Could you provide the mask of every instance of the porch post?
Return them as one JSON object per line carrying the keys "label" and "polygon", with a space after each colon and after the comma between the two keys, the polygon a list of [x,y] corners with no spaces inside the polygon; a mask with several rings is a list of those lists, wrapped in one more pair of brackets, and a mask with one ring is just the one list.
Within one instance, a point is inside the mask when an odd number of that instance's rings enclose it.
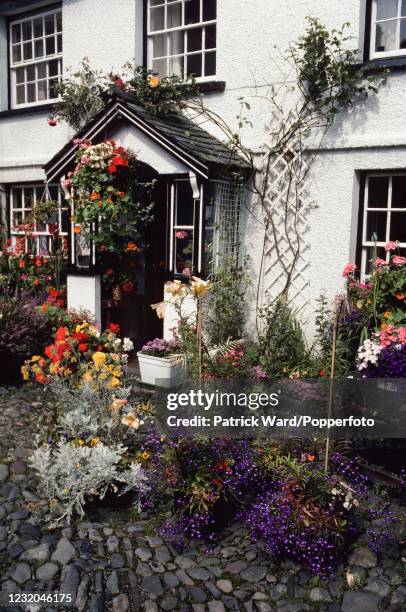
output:
{"label": "porch post", "polygon": [[70,272],[67,276],[67,303],[68,309],[81,310],[87,310],[93,315],[97,324],[101,325],[101,279],[100,275]]}

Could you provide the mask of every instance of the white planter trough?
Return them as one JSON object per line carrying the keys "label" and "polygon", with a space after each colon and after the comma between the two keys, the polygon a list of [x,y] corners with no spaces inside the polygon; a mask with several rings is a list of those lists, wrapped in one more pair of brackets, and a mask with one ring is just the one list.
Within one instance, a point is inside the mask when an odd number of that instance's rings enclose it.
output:
{"label": "white planter trough", "polygon": [[182,367],[173,359],[165,357],[165,358],[150,355],[139,352],[137,354],[140,369],[141,381],[144,383],[165,388],[169,388],[174,386],[185,380],[185,373]]}

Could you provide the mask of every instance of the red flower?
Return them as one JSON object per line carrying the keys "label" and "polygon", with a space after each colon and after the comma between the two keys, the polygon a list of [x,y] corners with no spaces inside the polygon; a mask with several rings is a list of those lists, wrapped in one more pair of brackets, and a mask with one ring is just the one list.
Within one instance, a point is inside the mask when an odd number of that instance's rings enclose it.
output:
{"label": "red flower", "polygon": [[122,286],[122,288],[124,292],[129,293],[133,291],[135,287],[134,283],[131,281],[126,281]]}
{"label": "red flower", "polygon": [[89,348],[87,343],[79,343],[78,348],[80,352],[86,352],[88,349]]}
{"label": "red flower", "polygon": [[117,170],[117,166],[128,166],[128,160],[120,155],[115,155],[111,160],[109,167],[109,173],[112,174],[116,172]]}
{"label": "red flower", "polygon": [[87,334],[83,332],[76,332],[72,335],[74,339],[79,341],[80,342],[85,342],[87,341],[89,337],[88,334]]}
{"label": "red flower", "polygon": [[320,378],[321,377],[324,377],[326,375],[326,371],[325,369],[321,369],[319,373]]}
{"label": "red flower", "polygon": [[65,327],[59,327],[56,332],[55,337],[55,341],[58,342],[64,342],[68,333],[68,329]]}
{"label": "red flower", "polygon": [[53,127],[57,125],[57,122],[55,118],[51,117],[48,120],[48,125]]}
{"label": "red flower", "polygon": [[105,272],[106,275],[110,276],[114,274],[114,273],[113,269],[107,269]]}
{"label": "red flower", "polygon": [[36,258],[35,263],[36,266],[39,267],[42,265],[42,262],[40,258]]}
{"label": "red flower", "polygon": [[50,224],[48,225],[49,233],[52,235],[50,236],[57,237],[59,234],[59,229],[57,224]]}
{"label": "red flower", "polygon": [[110,323],[109,327],[109,331],[110,331],[116,334],[120,334],[120,325],[115,323]]}
{"label": "red flower", "polygon": [[25,268],[25,262],[24,260],[20,260],[19,263],[19,268],[21,269]]}

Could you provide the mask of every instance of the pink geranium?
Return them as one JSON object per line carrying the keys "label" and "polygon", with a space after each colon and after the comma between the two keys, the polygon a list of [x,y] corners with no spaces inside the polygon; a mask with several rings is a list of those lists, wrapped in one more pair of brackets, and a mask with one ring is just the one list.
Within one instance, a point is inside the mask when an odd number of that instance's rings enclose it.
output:
{"label": "pink geranium", "polygon": [[398,243],[393,241],[389,241],[385,246],[385,251],[392,251],[397,249],[398,245]]}
{"label": "pink geranium", "polygon": [[376,267],[381,267],[388,264],[385,260],[380,258],[376,258],[375,263]]}
{"label": "pink geranium", "polygon": [[406,257],[396,256],[394,256],[392,260],[392,262],[396,265],[402,265],[406,264]]}
{"label": "pink geranium", "polygon": [[342,275],[345,279],[346,278],[354,273],[357,269],[357,268],[356,264],[350,263],[345,265]]}

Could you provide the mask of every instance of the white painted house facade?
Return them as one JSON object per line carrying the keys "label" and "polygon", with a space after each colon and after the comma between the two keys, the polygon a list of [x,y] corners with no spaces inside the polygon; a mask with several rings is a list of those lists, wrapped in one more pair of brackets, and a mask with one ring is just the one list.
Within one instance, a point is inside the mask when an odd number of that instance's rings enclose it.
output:
{"label": "white painted house facade", "polygon": [[[316,16],[329,28],[340,28],[344,22],[350,22],[354,48],[359,48],[359,62],[389,67],[388,79],[376,96],[340,115],[324,140],[321,151],[306,183],[303,199],[312,206],[301,227],[304,244],[292,283],[292,296],[309,326],[320,293],[330,299],[343,288],[341,273],[345,263],[356,261],[364,274],[368,274],[368,262],[376,242],[381,256],[387,240],[398,240],[406,249],[406,0],[136,0],[64,0],[57,2],[42,0],[0,0],[0,197],[2,218],[12,236],[28,205],[41,197],[45,178],[54,190],[73,157],[72,131],[63,123],[51,128],[47,122],[53,103],[52,85],[68,68],[75,69],[86,56],[93,67],[114,72],[130,59],[163,75],[185,71],[197,74],[206,105],[237,130],[241,96],[251,105],[247,117],[251,123],[240,130],[244,146],[259,152],[266,144],[270,116],[262,95],[271,87],[292,78],[281,53],[304,32],[307,16]],[[253,279],[257,280],[264,240],[263,229],[243,205],[238,211],[239,195],[221,173],[223,149],[196,132],[196,141],[203,137],[203,151],[195,152],[194,144],[181,141],[176,125],[154,125],[123,99],[112,101],[100,123],[89,126],[88,136],[113,138],[136,152],[139,159],[160,178],[168,212],[155,220],[156,242],[162,243],[166,271],[174,276],[182,272],[177,265],[175,231],[186,227],[193,236],[193,265],[196,273],[204,273],[204,246],[225,213],[231,211],[239,233],[235,239],[250,256]],[[262,293],[276,291],[281,273],[272,242],[268,242],[261,276]],[[60,230],[69,234],[70,227],[61,192]],[[37,237],[38,252],[46,252],[47,227]],[[164,285],[153,287],[145,299],[156,300]],[[199,128],[215,133],[207,124]]]}

